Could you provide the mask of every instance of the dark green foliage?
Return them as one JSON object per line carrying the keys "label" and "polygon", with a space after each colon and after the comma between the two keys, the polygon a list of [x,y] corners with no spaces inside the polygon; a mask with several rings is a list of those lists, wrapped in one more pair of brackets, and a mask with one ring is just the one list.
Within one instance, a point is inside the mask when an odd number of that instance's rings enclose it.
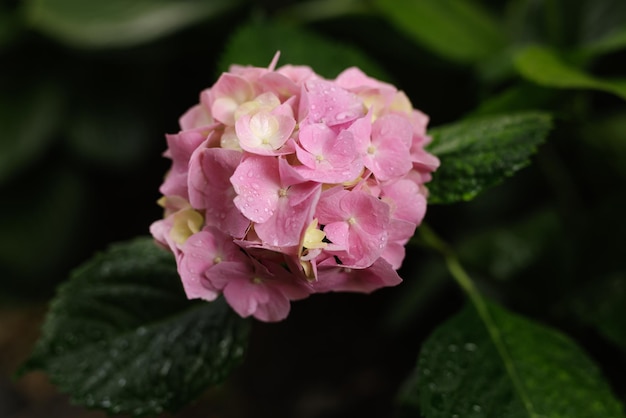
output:
{"label": "dark green foliage", "polygon": [[472,1],[444,0],[424,0],[420,1],[404,0],[377,0],[376,5],[383,14],[419,44],[448,59],[464,63],[473,63],[497,53],[505,44],[498,22],[476,3]]}
{"label": "dark green foliage", "polygon": [[221,59],[220,69],[226,72],[230,64],[249,65],[267,67],[277,51],[282,52],[278,66],[286,64],[310,66],[317,73],[325,77],[333,78],[348,67],[357,66],[370,76],[381,79],[389,79],[382,68],[365,54],[358,49],[324,37],[297,27],[275,22],[263,22],[244,25],[233,34]]}
{"label": "dark green foliage", "polygon": [[559,332],[509,312],[493,304],[488,304],[486,312],[490,317],[488,323],[471,305],[439,327],[423,345],[414,376],[406,385],[400,399],[407,416],[416,416],[418,406],[426,418],[460,417],[537,418],[619,418],[624,416],[621,407],[604,381],[598,369],[582,350],[570,339]]}
{"label": "dark green foliage", "polygon": [[472,119],[433,129],[429,132],[434,139],[427,149],[441,159],[441,167],[433,174],[433,180],[428,186],[430,192],[429,203],[451,203],[464,200],[470,200],[484,190],[499,183],[505,178],[510,176],[520,169],[529,164],[529,157],[536,152],[537,148],[545,139],[551,127],[551,119],[549,115],[541,113],[521,113]]}
{"label": "dark green foliage", "polygon": [[61,287],[44,324],[42,336],[25,369],[41,368],[46,371],[54,382],[64,391],[70,393],[73,401],[89,407],[96,407],[114,413],[155,414],[165,410],[176,410],[189,403],[208,387],[222,382],[242,359],[246,345],[248,324],[231,311],[224,301],[192,303],[185,298],[171,254],[157,247],[151,239],[138,239],[131,242],[115,245],[108,252],[99,255],[76,270],[69,282]]}
{"label": "dark green foliage", "polygon": [[86,48],[128,47],[157,39],[194,24],[204,21],[228,8],[235,6],[238,2],[234,0],[215,0],[202,2],[186,0],[181,1],[161,0],[141,0],[130,2],[122,0],[92,1],[87,4],[79,0],[27,0],[24,5],[27,18],[31,26],[69,45]]}

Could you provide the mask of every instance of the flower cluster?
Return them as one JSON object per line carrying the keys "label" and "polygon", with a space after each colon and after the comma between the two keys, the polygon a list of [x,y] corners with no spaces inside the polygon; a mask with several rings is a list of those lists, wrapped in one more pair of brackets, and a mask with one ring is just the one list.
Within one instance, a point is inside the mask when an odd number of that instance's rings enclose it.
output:
{"label": "flower cluster", "polygon": [[287,316],[291,302],[317,292],[340,291],[370,292],[380,287],[397,285],[401,280],[397,273],[405,255],[404,246],[425,214],[427,191],[424,186],[439,163],[438,159],[425,151],[427,116],[413,108],[405,94],[389,84],[370,78],[357,68],[349,68],[333,80],[324,79],[305,66],[286,65],[276,69],[277,54],[269,68],[233,66],[212,87],[201,92],[200,101],[180,118],[181,132],[166,136],[168,147],[165,156],[173,161],[161,188],[164,218],[152,224],[151,231],[156,240],[175,254],[179,273],[187,296],[212,301],[221,294],[240,316],[252,316],[264,321],[279,321]]}

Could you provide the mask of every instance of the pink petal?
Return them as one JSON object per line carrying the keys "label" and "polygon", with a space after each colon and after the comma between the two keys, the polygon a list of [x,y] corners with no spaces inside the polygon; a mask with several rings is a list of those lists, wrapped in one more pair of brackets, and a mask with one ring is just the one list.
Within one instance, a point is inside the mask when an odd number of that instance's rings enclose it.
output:
{"label": "pink petal", "polygon": [[276,289],[268,288],[267,290],[270,295],[268,303],[259,304],[253,315],[257,319],[266,322],[277,322],[286,318],[290,311],[290,304],[289,299]]}
{"label": "pink petal", "polygon": [[392,217],[395,219],[401,219],[416,224],[421,223],[426,211],[426,199],[419,187],[415,182],[408,179],[402,179],[382,185],[382,199],[391,203],[392,207]]}
{"label": "pink petal", "polygon": [[355,91],[359,91],[373,89],[384,91],[389,94],[394,94],[397,90],[393,85],[377,80],[368,76],[356,67],[350,67],[338,75],[335,80],[336,84],[348,90]]}
{"label": "pink petal", "polygon": [[397,273],[387,261],[379,259],[366,269],[354,269],[337,266],[331,258],[318,265],[318,281],[312,284],[315,291],[319,293],[328,292],[342,292],[340,291],[369,293],[383,287],[395,286],[402,282],[402,280]]}
{"label": "pink petal", "polygon": [[210,301],[216,299],[220,288],[215,287],[206,277],[206,274],[209,269],[223,261],[233,261],[238,259],[240,252],[229,236],[212,227],[208,227],[189,237],[182,247],[182,256],[178,265],[178,269],[186,294],[189,299],[199,298]]}
{"label": "pink petal", "polygon": [[337,186],[330,189],[323,191],[319,200],[314,217],[318,218],[320,225],[326,225],[340,221],[345,221],[347,218],[347,214],[341,209],[340,204],[341,199],[349,192],[341,186]]}
{"label": "pink petal", "polygon": [[238,106],[245,102],[250,100],[255,97],[253,86],[244,78],[238,75],[223,73],[212,88],[210,92],[211,113],[216,120],[230,126],[234,125],[234,113]]}
{"label": "pink petal", "polygon": [[354,225],[358,225],[365,232],[369,234],[378,235],[386,229],[389,223],[390,217],[390,208],[388,204],[364,192],[357,191],[353,191],[344,195],[340,202],[341,209],[356,221]]}
{"label": "pink petal", "polygon": [[317,123],[321,122],[331,126],[348,122],[363,116],[365,113],[365,108],[361,99],[356,95],[341,88],[329,81],[321,79],[310,79],[305,84],[309,112],[307,117],[308,123]]}
{"label": "pink petal", "polygon": [[351,132],[343,130],[338,135],[324,124],[312,124],[302,128],[299,137],[302,148],[296,148],[296,154],[304,166],[295,167],[299,174],[307,179],[323,183],[344,183],[355,179],[361,172],[363,168],[362,161],[356,149]]}
{"label": "pink petal", "polygon": [[298,94],[301,88],[295,82],[284,75],[276,72],[271,72],[262,76],[259,82],[260,86],[263,91],[268,91],[272,92],[282,99],[294,96]]}
{"label": "pink petal", "polygon": [[278,167],[278,160],[275,158],[271,158],[254,155],[248,155],[239,165],[230,179],[231,182],[237,195],[234,199],[235,205],[243,215],[252,221],[258,223],[266,222],[274,213],[278,204],[279,192],[281,188]]}
{"label": "pink petal", "polygon": [[371,145],[371,141],[372,123],[371,124],[372,116],[371,111],[369,111],[367,115],[354,121],[347,130],[353,134],[353,139],[355,143],[356,150],[362,155],[366,154],[369,146]]}
{"label": "pink petal", "polygon": [[379,117],[372,126],[372,143],[376,145],[383,142],[398,142],[404,145],[407,150],[410,148],[413,136],[413,127],[407,117],[396,114],[390,114]]}
{"label": "pink petal", "polygon": [[187,199],[188,190],[187,186],[188,166],[189,161],[193,152],[202,145],[207,136],[205,130],[194,130],[192,131],[185,131],[172,135],[166,135],[168,146],[167,154],[172,160],[172,167],[165,180],[159,190],[164,195],[176,195]]}
{"label": "pink petal", "polygon": [[237,151],[219,148],[210,148],[206,149],[200,149],[193,155],[189,165],[189,190],[192,206],[205,209],[205,224],[218,227],[222,231],[236,238],[243,237],[250,224],[249,220],[238,211],[233,201],[236,195],[230,179],[241,159],[242,153]]}
{"label": "pink petal", "polygon": [[275,246],[294,246],[299,244],[301,240],[303,232],[310,221],[318,199],[321,188],[321,185],[311,182],[301,184],[292,186],[286,191],[286,196],[280,197],[273,216],[263,223],[256,224],[255,229],[258,235],[263,241]]}
{"label": "pink petal", "polygon": [[214,124],[213,119],[209,111],[203,104],[198,104],[192,107],[179,118],[179,125],[183,131],[195,129],[204,127],[208,127]]}

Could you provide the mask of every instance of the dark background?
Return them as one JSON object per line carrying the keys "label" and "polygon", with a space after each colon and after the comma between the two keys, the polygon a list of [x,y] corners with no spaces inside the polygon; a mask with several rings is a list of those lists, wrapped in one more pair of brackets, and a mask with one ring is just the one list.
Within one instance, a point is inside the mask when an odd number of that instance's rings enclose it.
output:
{"label": "dark background", "polygon": [[[625,249],[626,110],[624,98],[598,89],[557,89],[524,80],[508,63],[500,75],[488,77],[490,62],[459,62],[413,39],[380,13],[344,13],[318,19],[299,13],[293,2],[243,2],[202,20],[144,40],[108,45],[60,36],[32,17],[35,1],[3,1],[0,10],[0,417],[97,417],[105,414],[71,406],[65,396],[57,393],[43,374],[32,373],[16,381],[10,376],[30,352],[49,301],[57,285],[67,278],[71,269],[111,243],[147,234],[149,225],[161,216],[158,188],[170,164],[161,155],[165,148],[164,133],[178,131],[177,118],[198,100],[199,92],[213,83],[224,68],[223,55],[232,36],[250,22],[269,27],[286,22],[320,36],[364,51],[437,127],[472,114],[523,109],[549,110],[555,117],[555,129],[527,169],[469,203],[429,207],[426,221],[453,245],[483,292],[516,311],[556,327],[573,337],[600,366],[619,399],[626,399],[626,302]],[[465,300],[434,253],[410,246],[401,274],[406,283],[368,296],[349,294],[316,295],[293,305],[289,319],[279,324],[254,323],[248,359],[222,387],[211,390],[177,416],[187,417],[379,417],[390,416],[396,392],[415,365],[420,346],[432,330],[461,307]],[[502,22],[503,33],[514,47],[534,42],[553,47],[581,69],[602,79],[626,76],[626,51],[619,47],[587,59],[579,53],[595,28],[626,28],[626,11],[619,1],[512,1],[477,1]],[[81,4],[59,0],[39,3],[70,13]],[[513,88],[522,93],[512,100],[493,101]],[[345,2],[352,11],[370,3]],[[96,17],[100,1],[92,1]]]}

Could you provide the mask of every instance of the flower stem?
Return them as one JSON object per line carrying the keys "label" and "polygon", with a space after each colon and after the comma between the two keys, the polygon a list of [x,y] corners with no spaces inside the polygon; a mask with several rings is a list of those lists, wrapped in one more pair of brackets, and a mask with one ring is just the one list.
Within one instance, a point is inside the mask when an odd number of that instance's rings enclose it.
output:
{"label": "flower stem", "polygon": [[522,381],[501,333],[500,328],[486,301],[476,287],[473,281],[461,264],[456,254],[451,247],[430,228],[426,225],[422,224],[419,228],[421,243],[427,247],[435,250],[443,256],[449,271],[457,283],[464,291],[470,300],[484,324],[491,339],[502,360],[506,370],[528,413],[529,417],[534,418],[540,418],[538,415]]}
{"label": "flower stem", "polygon": [[457,283],[465,292],[475,306],[480,311],[480,306],[485,306],[485,302],[470,277],[464,269],[453,249],[434,232],[431,228],[423,223],[419,228],[421,242],[427,247],[435,250],[443,256],[449,271]]}

